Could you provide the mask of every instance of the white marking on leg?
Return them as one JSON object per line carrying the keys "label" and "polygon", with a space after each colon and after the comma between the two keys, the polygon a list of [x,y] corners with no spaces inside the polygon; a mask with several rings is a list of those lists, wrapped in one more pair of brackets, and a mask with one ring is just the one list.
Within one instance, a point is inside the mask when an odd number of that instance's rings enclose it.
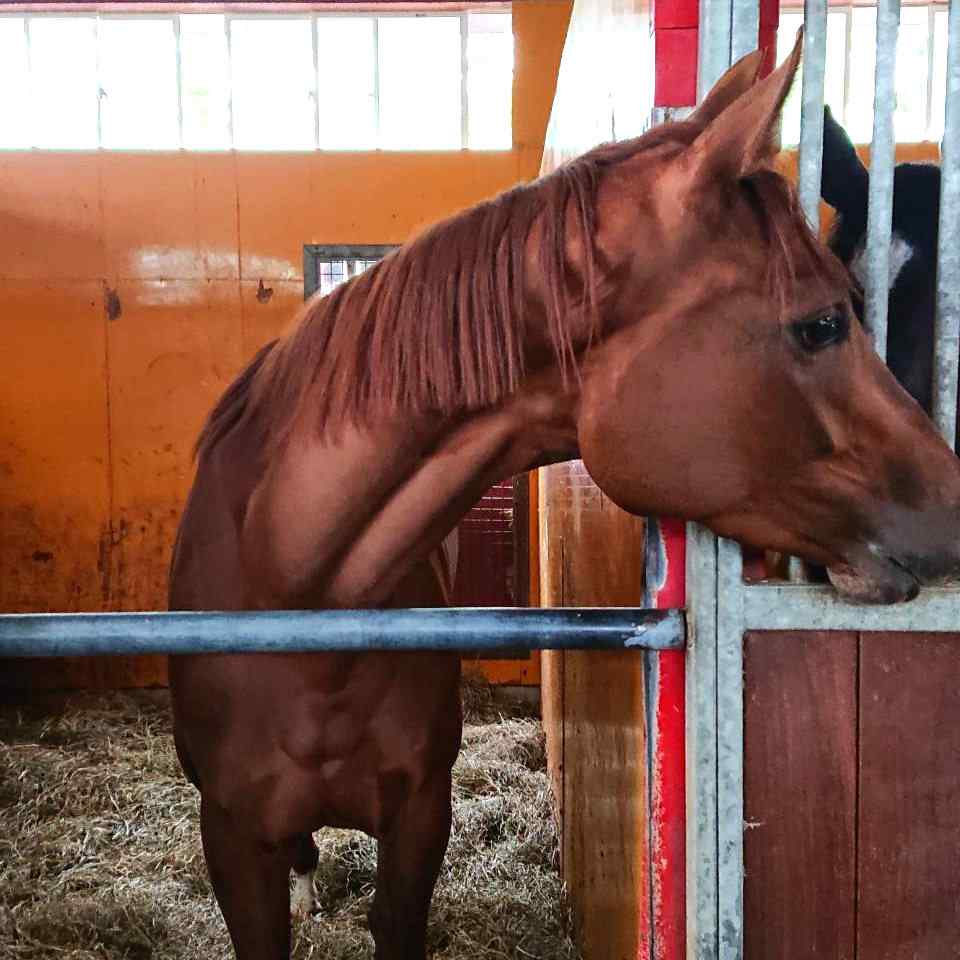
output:
{"label": "white marking on leg", "polygon": [[305,874],[294,873],[294,885],[291,897],[291,912],[295,915],[302,917],[307,917],[316,911],[319,907],[314,888],[314,876],[312,872]]}

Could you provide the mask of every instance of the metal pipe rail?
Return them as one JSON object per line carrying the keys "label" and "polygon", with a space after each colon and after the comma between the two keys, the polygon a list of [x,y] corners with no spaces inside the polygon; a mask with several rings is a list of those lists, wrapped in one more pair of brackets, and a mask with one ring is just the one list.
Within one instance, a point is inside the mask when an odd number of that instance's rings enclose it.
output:
{"label": "metal pipe rail", "polygon": [[0,657],[100,656],[142,654],[415,651],[500,651],[511,648],[569,650],[658,650],[683,649],[685,641],[685,624],[683,611],[624,608],[432,608],[356,610],[225,612],[18,614],[0,616]]}

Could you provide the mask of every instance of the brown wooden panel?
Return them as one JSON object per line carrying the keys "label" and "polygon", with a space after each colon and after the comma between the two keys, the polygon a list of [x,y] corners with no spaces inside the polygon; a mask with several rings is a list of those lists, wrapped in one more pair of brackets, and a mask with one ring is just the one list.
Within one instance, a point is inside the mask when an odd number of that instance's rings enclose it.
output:
{"label": "brown wooden panel", "polygon": [[943,960],[960,957],[960,635],[879,634],[863,636],[861,658],[860,836],[859,849],[859,957],[863,960]]}
{"label": "brown wooden panel", "polygon": [[575,931],[585,957],[600,960],[636,960],[650,949],[646,937],[649,897],[646,816],[646,748],[642,659],[637,653],[607,652],[583,653],[567,653],[564,668],[564,796],[563,845],[564,877],[575,906]]}
{"label": "brown wooden panel", "polygon": [[[855,864],[857,635],[852,633],[754,633],[745,638],[745,836],[745,955],[748,960],[853,960],[855,927]],[[867,960],[876,960],[877,954],[860,954]]]}
{"label": "brown wooden panel", "polygon": [[[642,658],[634,653],[570,653],[545,657],[544,704],[552,778],[561,800],[563,873],[573,902],[578,940],[586,957],[608,960],[632,960],[647,949],[648,870],[646,820],[646,751]],[[580,461],[541,469],[541,602],[548,606],[579,605],[635,605],[642,596],[643,522],[620,511],[593,484]]]}

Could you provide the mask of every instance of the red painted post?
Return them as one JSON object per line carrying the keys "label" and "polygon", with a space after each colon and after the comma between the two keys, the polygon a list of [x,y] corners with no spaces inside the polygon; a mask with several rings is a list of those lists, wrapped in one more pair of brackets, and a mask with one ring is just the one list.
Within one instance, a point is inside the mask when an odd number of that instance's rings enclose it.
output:
{"label": "red painted post", "polygon": [[[650,863],[650,925],[654,960],[683,960],[685,953],[685,684],[683,652],[650,653],[646,659],[647,683],[648,748]],[[657,609],[685,607],[686,598],[685,579],[686,547],[685,524],[680,520],[664,519],[648,524],[647,603]]]}

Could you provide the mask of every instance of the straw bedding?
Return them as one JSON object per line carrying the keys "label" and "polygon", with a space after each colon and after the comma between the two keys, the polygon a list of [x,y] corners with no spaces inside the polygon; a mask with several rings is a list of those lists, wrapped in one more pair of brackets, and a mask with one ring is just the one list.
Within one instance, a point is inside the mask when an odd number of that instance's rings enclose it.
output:
{"label": "straw bedding", "polygon": [[[164,697],[116,694],[72,698],[54,708],[30,704],[0,706],[0,957],[11,960],[171,960],[232,957],[224,927],[209,886],[198,836],[198,796],[179,771],[172,745],[168,708]],[[434,897],[429,940],[434,960],[580,960],[567,932],[562,888],[557,871],[557,838],[551,809],[541,725],[524,706],[495,700],[490,688],[473,682],[464,688],[467,717],[464,745],[454,773],[454,829],[444,868]],[[375,871],[375,843],[360,833],[324,830],[315,836],[322,853],[317,878],[320,913],[294,923],[294,958],[357,960],[374,956],[365,918],[372,896]]]}

